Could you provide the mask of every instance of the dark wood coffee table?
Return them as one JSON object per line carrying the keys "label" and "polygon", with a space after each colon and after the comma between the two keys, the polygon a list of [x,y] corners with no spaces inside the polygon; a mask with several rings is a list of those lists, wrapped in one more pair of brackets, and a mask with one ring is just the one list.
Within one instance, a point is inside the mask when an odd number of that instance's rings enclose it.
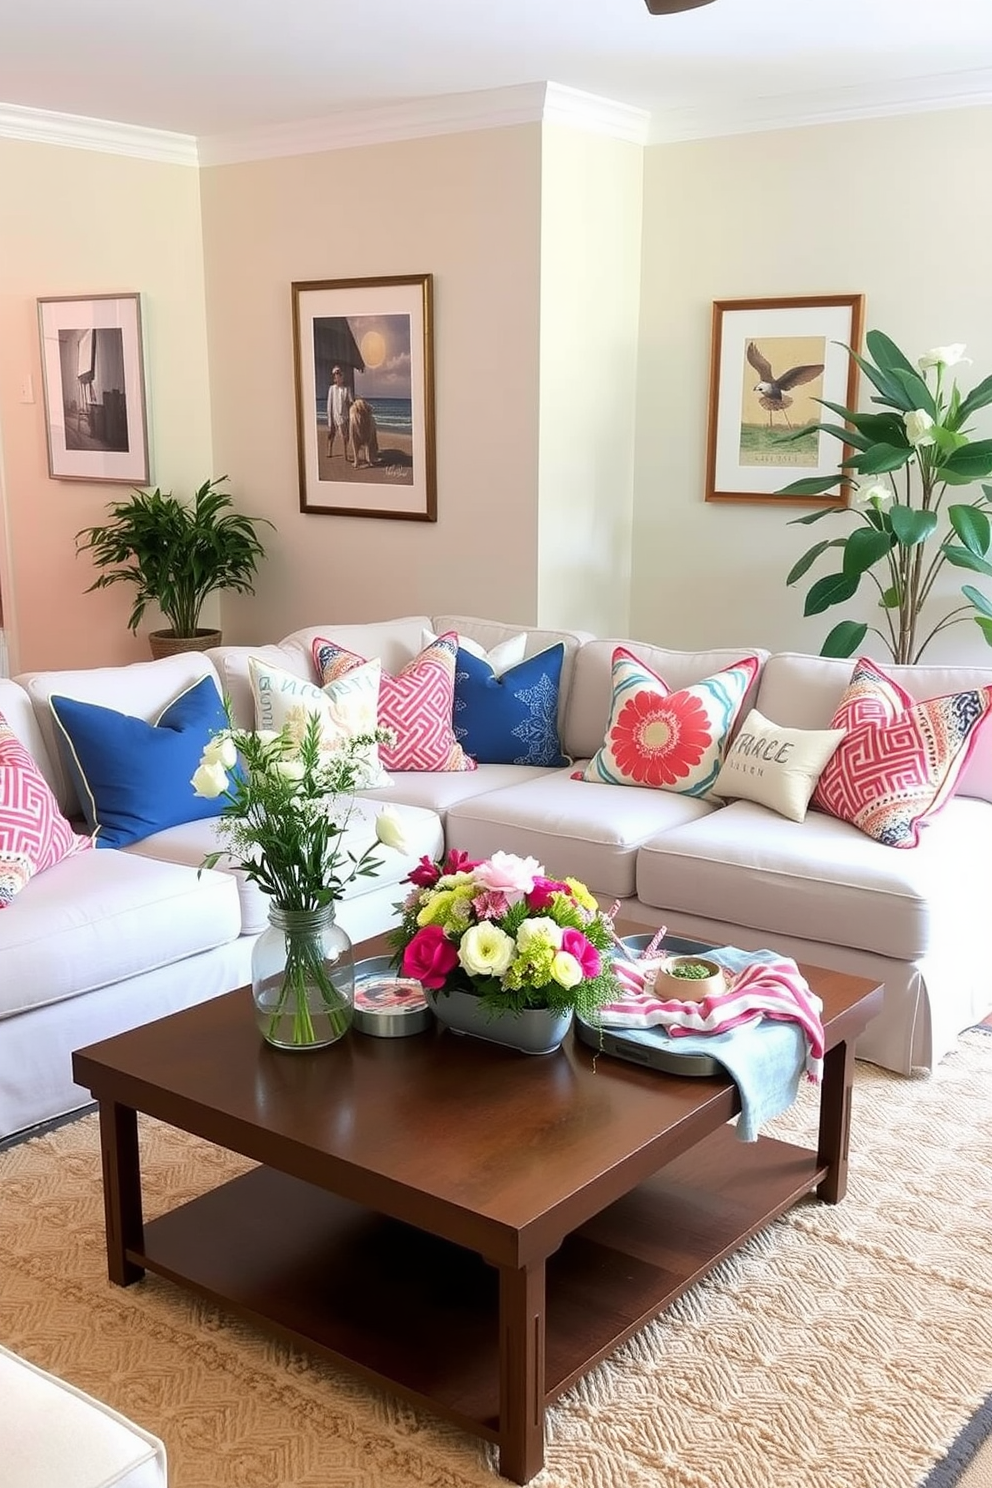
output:
{"label": "dark wood coffee table", "polygon": [[[882,992],[870,981],[806,966],[806,978],[823,999],[827,1046],[817,1152],[765,1138],[745,1145],[726,1122],[740,1110],[735,1086],[728,1079],[675,1078],[594,1053],[570,1036],[559,1052],[536,1058],[440,1031],[390,1041],[352,1033],[332,1048],[310,1054],[273,1051],[258,1036],[249,990],[242,989],[74,1053],[74,1078],[99,1100],[109,1278],[126,1286],[151,1269],[297,1345],[306,1346],[499,1445],[500,1473],[523,1484],[543,1466],[545,1407],[751,1235],[809,1191],[832,1203],[845,1194],[855,1039],[880,1008]],[[138,1111],[253,1159],[261,1166],[145,1225],[142,1217]],[[381,937],[358,948],[364,956],[384,953]]]}

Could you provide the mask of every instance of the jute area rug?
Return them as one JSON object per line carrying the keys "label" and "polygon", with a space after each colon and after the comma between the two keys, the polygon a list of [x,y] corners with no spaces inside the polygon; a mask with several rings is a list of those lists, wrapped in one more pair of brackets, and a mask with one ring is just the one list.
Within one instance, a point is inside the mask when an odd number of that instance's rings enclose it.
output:
{"label": "jute area rug", "polygon": [[[861,1064],[856,1078],[850,1191],[839,1207],[807,1200],[753,1241],[567,1394],[549,1414],[547,1463],[534,1488],[908,1488],[969,1482],[941,1459],[992,1390],[992,1035],[972,1031],[930,1077],[903,1079]],[[491,1449],[475,1439],[224,1317],[155,1276],[124,1290],[106,1281],[96,1116],[90,1116],[0,1154],[0,1340],[26,1357],[108,1402],[165,1440],[172,1488],[486,1488],[498,1481]],[[244,1168],[243,1161],[144,1119],[141,1132],[148,1217]],[[816,1100],[806,1089],[793,1109],[774,1124],[775,1134],[815,1146]],[[982,1467],[976,1458],[969,1471],[974,1488]]]}

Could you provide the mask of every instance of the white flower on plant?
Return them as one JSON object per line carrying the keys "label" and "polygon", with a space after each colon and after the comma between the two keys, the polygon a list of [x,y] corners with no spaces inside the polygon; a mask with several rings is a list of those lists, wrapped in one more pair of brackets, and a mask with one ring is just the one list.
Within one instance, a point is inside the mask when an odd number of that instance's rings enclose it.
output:
{"label": "white flower on plant", "polygon": [[229,783],[227,772],[220,762],[209,762],[204,758],[191,778],[190,782],[196,795],[206,799],[215,799],[226,791]]}
{"label": "white flower on plant", "polygon": [[913,448],[934,444],[934,437],[932,431],[934,427],[934,419],[924,410],[918,409],[904,414],[904,423],[907,437]]}
{"label": "white flower on plant", "polygon": [[237,762],[237,751],[230,734],[217,734],[204,748],[201,758],[201,764],[212,765],[218,764],[226,770],[232,770]]}
{"label": "white flower on plant", "polygon": [[506,972],[514,958],[515,940],[491,921],[484,921],[468,928],[464,933],[459,944],[458,955],[460,964],[469,975],[500,977]]}
{"label": "white flower on plant", "polygon": [[955,343],[951,345],[933,348],[918,359],[918,366],[923,371],[937,366],[951,367],[963,363],[971,364],[972,359],[963,356],[967,346],[963,343]]}
{"label": "white flower on plant", "polygon": [[516,944],[521,953],[526,954],[537,945],[549,946],[557,950],[561,946],[563,930],[554,920],[546,917],[536,917],[523,920],[516,931]]}
{"label": "white flower on plant", "polygon": [[402,854],[409,854],[410,850],[398,813],[393,805],[384,805],[376,819],[375,828],[378,841]]}
{"label": "white flower on plant", "polygon": [[559,951],[555,956],[552,966],[552,974],[555,980],[563,987],[567,989],[576,986],[583,978],[582,968],[577,958],[567,951]]}
{"label": "white flower on plant", "polygon": [[892,502],[893,495],[890,487],[882,482],[874,479],[860,484],[850,491],[848,497],[848,507],[856,509],[863,509],[872,504],[876,509],[884,508]]}
{"label": "white flower on plant", "polygon": [[284,778],[292,782],[300,782],[305,778],[306,768],[302,760],[296,757],[289,756],[282,759],[274,761],[271,768]]}

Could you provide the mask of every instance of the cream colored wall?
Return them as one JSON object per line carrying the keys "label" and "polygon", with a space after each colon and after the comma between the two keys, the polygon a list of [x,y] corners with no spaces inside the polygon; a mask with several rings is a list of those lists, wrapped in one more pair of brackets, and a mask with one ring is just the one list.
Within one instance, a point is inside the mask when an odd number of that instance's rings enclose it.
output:
{"label": "cream colored wall", "polygon": [[[11,670],[111,663],[148,658],[147,642],[125,629],[133,591],[123,585],[99,594],[83,593],[94,575],[87,558],[75,556],[74,533],[105,518],[107,502],[126,496],[127,485],[56,480],[48,477],[36,299],[40,297],[137,291],[141,294],[153,481],[184,495],[212,473],[197,170],[90,151],[0,139],[0,434],[2,441],[0,580],[11,641]],[[35,402],[22,402],[22,383],[31,377]]]}
{"label": "cream colored wall", "polygon": [[[807,583],[786,590],[784,576],[815,538],[849,532],[851,519],[839,514],[811,528],[787,525],[803,508],[703,503],[711,308],[713,300],[863,291],[867,300],[867,327],[885,330],[912,358],[932,346],[964,341],[975,365],[964,369],[966,388],[992,372],[992,296],[989,292],[992,197],[987,188],[992,109],[982,107],[655,147],[646,152],[645,205],[632,603],[632,633],[677,647],[754,644],[816,652],[836,620],[855,617],[854,602],[807,621],[801,614]],[[987,663],[990,654],[976,626],[953,627],[927,651],[927,660],[953,657]],[[945,597],[970,575],[946,569]],[[991,434],[987,412],[976,419],[976,434]],[[871,619],[868,598],[860,618]],[[872,654],[886,657],[877,641]]]}
{"label": "cream colored wall", "polygon": [[[307,623],[366,620],[410,613],[465,612],[533,623],[537,618],[537,513],[540,125],[528,125],[206,169],[201,172],[215,458],[245,509],[275,522],[254,600],[224,596],[225,638],[246,643],[271,639]],[[291,282],[433,273],[436,393],[437,523],[300,513],[291,316]]]}
{"label": "cream colored wall", "polygon": [[541,212],[539,535],[539,621],[544,626],[585,628],[604,635],[628,634],[634,465],[634,429],[640,277],[643,153],[639,145],[549,124],[544,128]]}

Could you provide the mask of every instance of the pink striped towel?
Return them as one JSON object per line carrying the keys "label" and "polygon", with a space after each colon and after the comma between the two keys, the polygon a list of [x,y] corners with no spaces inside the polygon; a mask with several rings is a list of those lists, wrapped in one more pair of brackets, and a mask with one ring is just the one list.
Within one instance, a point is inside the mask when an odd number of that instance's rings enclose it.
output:
{"label": "pink striped towel", "polygon": [[632,962],[618,959],[613,964],[624,992],[622,998],[599,1011],[605,1027],[663,1027],[672,1039],[700,1033],[721,1033],[762,1018],[798,1023],[806,1041],[805,1071],[809,1079],[816,1083],[821,1079],[824,1051],[824,1034],[820,1014],[823,1006],[790,958],[752,962],[735,974],[725,970],[727,989],[696,1002],[658,999],[654,992],[654,979],[661,960]]}

